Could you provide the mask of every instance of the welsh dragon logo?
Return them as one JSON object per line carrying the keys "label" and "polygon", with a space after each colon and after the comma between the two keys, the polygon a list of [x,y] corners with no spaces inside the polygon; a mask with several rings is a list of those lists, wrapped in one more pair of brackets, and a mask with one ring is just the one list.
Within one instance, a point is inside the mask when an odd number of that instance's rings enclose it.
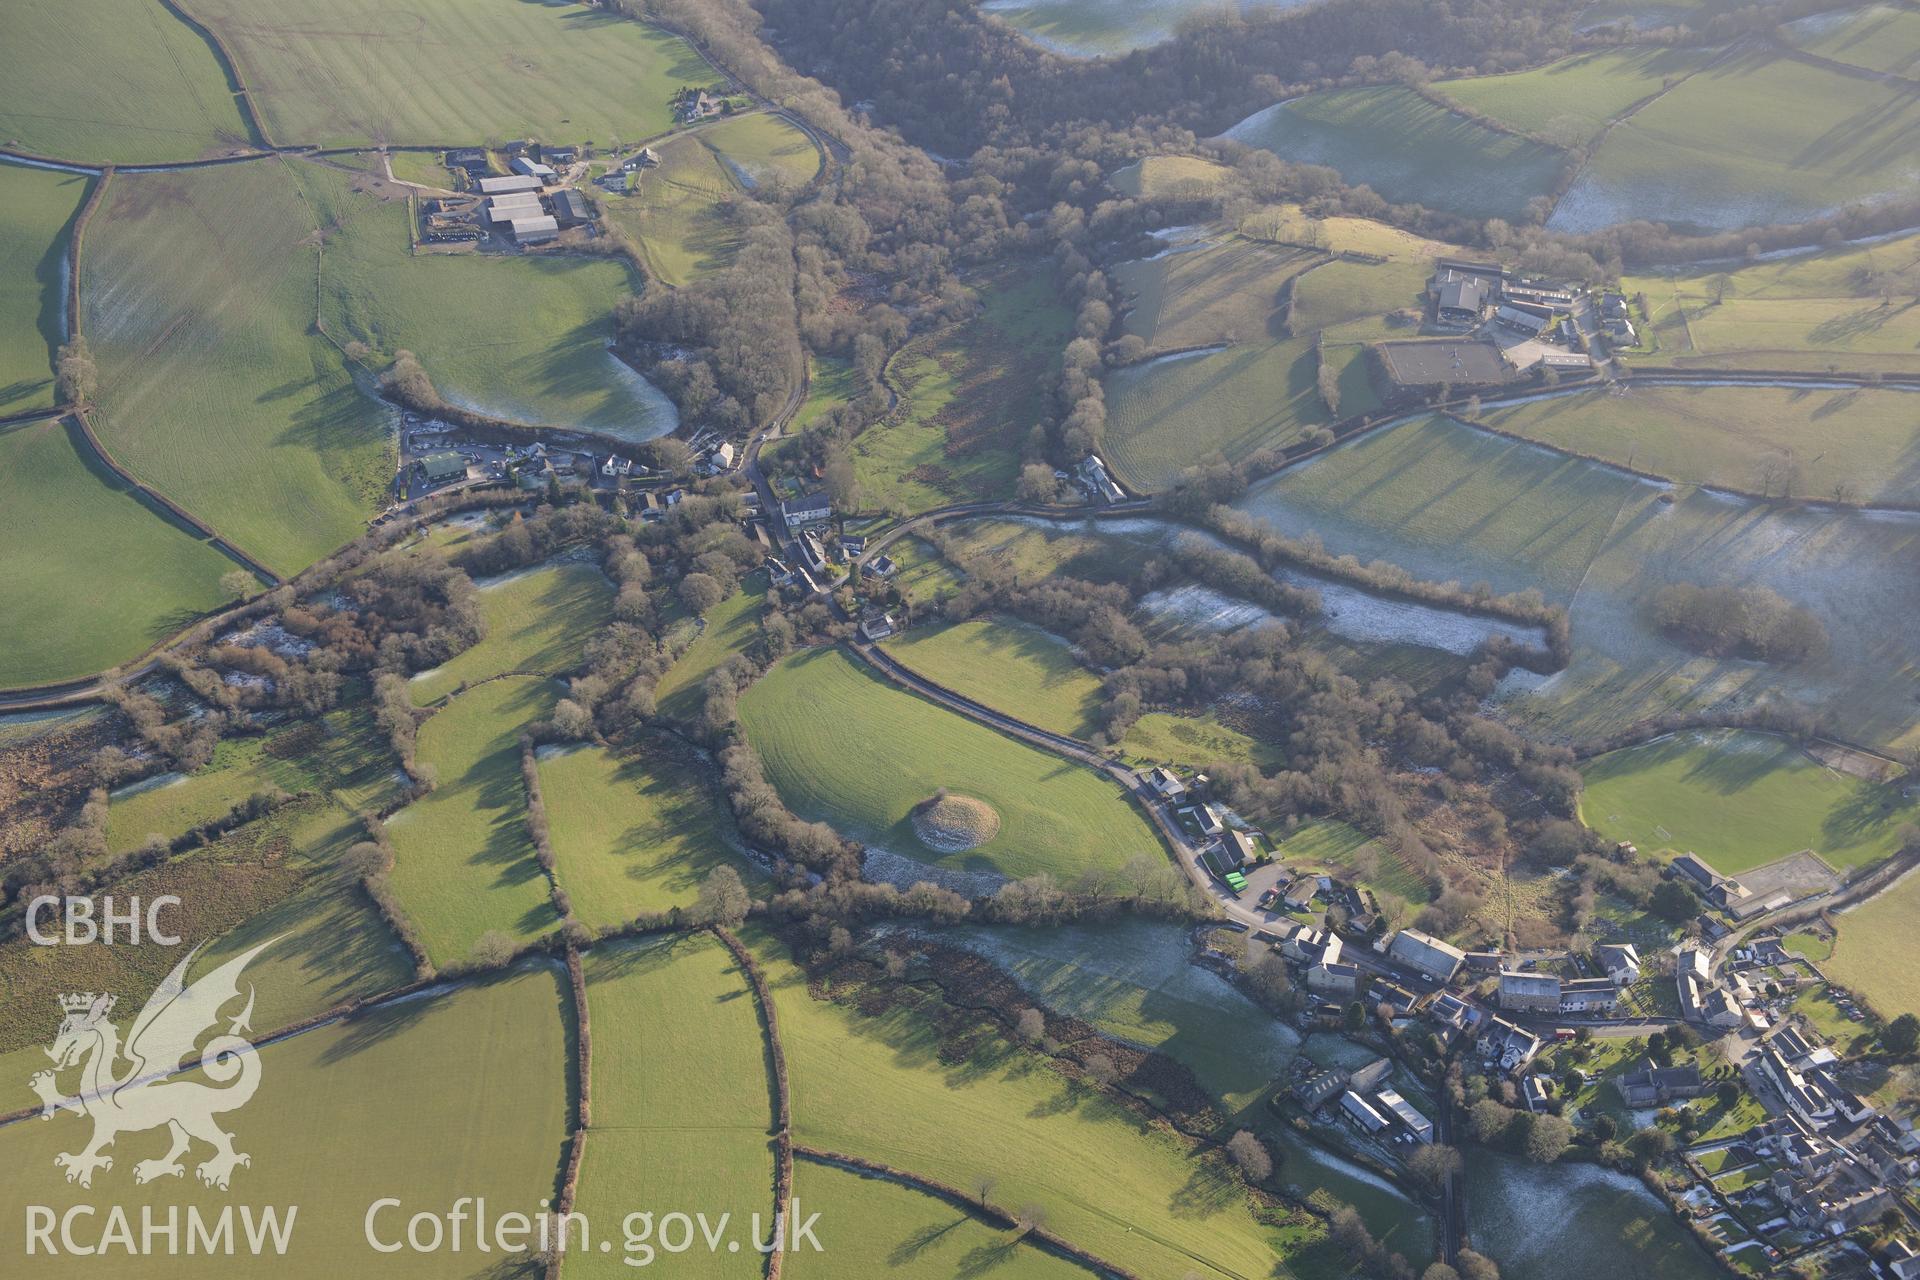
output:
{"label": "welsh dragon logo", "polygon": [[[117,998],[88,992],[60,996],[64,1018],[48,1053],[55,1067],[35,1074],[28,1082],[43,1102],[42,1119],[50,1119],[62,1110],[93,1118],[93,1136],[81,1151],[55,1155],[68,1181],[89,1188],[96,1170],[112,1170],[113,1158],[105,1153],[119,1135],[164,1127],[171,1133],[171,1148],[162,1156],[134,1164],[136,1183],[185,1174],[181,1161],[196,1140],[214,1148],[212,1156],[196,1166],[201,1183],[226,1190],[235,1167],[251,1163],[214,1118],[244,1106],[258,1089],[259,1056],[241,1032],[248,1031],[255,997],[249,985],[246,1006],[199,1050],[198,1069],[212,1083],[172,1078],[192,1066],[184,1063],[205,1033],[218,1025],[222,1008],[238,997],[241,971],[275,938],[252,949],[189,984],[185,974],[201,947],[195,947],[156,989],[127,1031],[125,1044],[108,1018]],[[59,1091],[57,1073],[79,1066],[80,1089],[70,1096]]]}

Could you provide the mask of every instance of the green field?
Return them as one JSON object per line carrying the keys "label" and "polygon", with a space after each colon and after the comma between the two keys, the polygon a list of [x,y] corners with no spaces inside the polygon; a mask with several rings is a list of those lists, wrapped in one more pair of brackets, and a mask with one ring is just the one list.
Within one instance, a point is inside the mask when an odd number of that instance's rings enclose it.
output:
{"label": "green field", "polygon": [[[9,1202],[49,1205],[56,1212],[109,1197],[127,1211],[138,1244],[141,1206],[154,1205],[164,1225],[167,1206],[195,1205],[209,1221],[236,1203],[299,1209],[286,1255],[272,1262],[273,1274],[300,1277],[355,1275],[470,1277],[485,1273],[468,1232],[466,1251],[375,1253],[362,1228],[372,1202],[395,1196],[405,1208],[385,1211],[376,1221],[382,1240],[403,1239],[408,1215],[426,1209],[443,1214],[459,1196],[485,1196],[491,1211],[537,1213],[540,1199],[552,1196],[563,1153],[567,1096],[562,978],[544,967],[390,1006],[265,1047],[259,1054],[259,1087],[250,1104],[220,1121],[252,1163],[233,1172],[230,1192],[202,1187],[190,1163],[183,1177],[136,1187],[133,1165],[166,1153],[165,1132],[125,1133],[113,1147],[114,1168],[96,1174],[91,1191],[64,1182],[52,1157],[84,1146],[91,1122],[76,1116],[8,1127],[0,1137],[6,1170],[0,1181]],[[247,1254],[236,1212],[236,1253],[225,1257],[188,1254],[184,1212],[177,1250],[169,1255],[164,1238],[137,1263],[141,1277],[258,1276],[262,1263]],[[80,1258],[60,1248],[61,1258],[35,1263],[36,1275],[102,1275],[102,1257]],[[188,1161],[204,1160],[212,1148],[197,1142]],[[91,1221],[94,1240],[105,1226],[104,1208]]]}
{"label": "green field", "polygon": [[0,142],[31,153],[78,162],[116,163],[188,160],[250,145],[247,129],[221,67],[207,41],[161,6],[146,0],[92,0],[82,5],[49,0],[9,0],[4,41],[0,41]]}
{"label": "green field", "polygon": [[[980,6],[982,11],[1008,24],[1045,48],[1073,57],[1101,57],[1155,45],[1171,37],[1180,21],[1191,15],[1207,13],[1219,7],[1204,0],[988,0]],[[1247,7],[1256,7],[1262,0],[1253,0]]]}
{"label": "green field", "polygon": [[1724,874],[1732,876],[1808,848],[1839,869],[1847,869],[1877,861],[1898,851],[1900,827],[1920,820],[1920,804],[1901,800],[1898,783],[1878,785],[1826,768],[1788,739],[1734,731],[1707,731],[1669,736],[1597,757],[1582,766],[1587,784],[1581,807],[1584,819],[1608,840],[1630,840],[1648,854],[1695,852]]}
{"label": "green field", "polygon": [[1563,146],[1586,145],[1603,126],[1644,100],[1701,69],[1718,51],[1650,46],[1582,54],[1524,72],[1436,82],[1432,90],[1477,113]]}
{"label": "green field", "polygon": [[1636,386],[1624,394],[1582,393],[1483,412],[1483,421],[1503,431],[1678,481],[1778,496],[1785,487],[1795,496],[1826,499],[1842,493],[1853,502],[1916,504],[1920,495],[1920,397],[1893,390],[1658,386]]}
{"label": "green field", "polygon": [[91,181],[81,176],[11,165],[0,170],[0,306],[0,416],[10,416],[54,405],[53,359],[56,348],[65,341],[65,260],[73,222]]}
{"label": "green field", "polygon": [[316,0],[293,15],[259,0],[199,0],[192,11],[226,42],[275,143],[335,147],[385,141],[397,145],[477,145],[530,137],[555,142],[632,143],[670,128],[670,95],[683,84],[715,85],[721,78],[684,40],[605,10],[558,3],[494,3],[490,0],[417,0],[398,13],[378,0]]}
{"label": "green field", "polygon": [[[592,1127],[575,1207],[593,1223],[616,1224],[631,1211],[705,1213],[710,1222],[728,1213],[743,1237],[755,1213],[766,1224],[773,1209],[772,1097],[764,1038],[747,982],[724,947],[708,934],[694,934],[661,941],[596,948],[586,959],[593,1036]],[[750,1250],[712,1254],[703,1247],[663,1260],[677,1275],[754,1278],[762,1273],[763,1258]],[[565,1266],[567,1276],[632,1275],[617,1252],[576,1255]]]}
{"label": "green field", "polygon": [[1224,762],[1252,764],[1269,769],[1284,762],[1284,750],[1210,716],[1149,712],[1136,721],[1119,744],[1130,757],[1202,768]]}
{"label": "green field", "polygon": [[0,688],[80,677],[130,659],[227,599],[218,579],[238,566],[232,560],[151,507],[96,462],[77,429],[61,421],[0,428],[0,566]]}
{"label": "green field", "polygon": [[1275,846],[1275,853],[1291,870],[1322,871],[1355,879],[1378,894],[1390,894],[1417,908],[1433,898],[1433,888],[1412,871],[1398,853],[1346,823],[1335,820],[1316,820],[1306,823]]}
{"label": "green field", "polygon": [[1556,209],[1550,227],[1575,233],[1630,219],[1665,222],[1678,227],[1717,229],[1798,221],[1878,198],[1909,196],[1920,184],[1906,142],[1920,126],[1920,93],[1872,78],[1850,75],[1756,49],[1724,59],[1698,73],[1609,132]]}
{"label": "green field", "polygon": [[1112,173],[1108,184],[1123,195],[1154,200],[1204,198],[1222,189],[1231,179],[1231,172],[1226,166],[1194,156],[1165,155],[1147,157]]}
{"label": "green field", "polygon": [[1872,4],[1858,10],[1818,14],[1782,25],[1781,36],[1802,52],[1873,71],[1891,73],[1913,78],[1920,69],[1920,12],[1903,3]]}
{"label": "green field", "polygon": [[999,708],[1050,731],[1084,739],[1096,732],[1102,699],[1100,678],[1077,662],[1067,645],[1049,632],[1012,620],[978,618],[952,625],[910,630],[885,643],[893,657],[919,674],[975,700]]}
{"label": "green field", "polygon": [[1225,137],[1272,151],[1289,162],[1333,166],[1351,184],[1366,184],[1391,202],[1420,204],[1470,217],[1520,218],[1528,201],[1550,191],[1567,159],[1563,152],[1525,138],[1499,132],[1436,105],[1401,85],[1328,90],[1266,108],[1234,126]]}
{"label": "green field", "polygon": [[[1487,583],[1500,591],[1534,590],[1571,607],[1574,653],[1571,667],[1547,680],[1516,678],[1499,695],[1508,713],[1557,733],[1614,732],[1655,713],[1786,696],[1831,710],[1856,740],[1880,746],[1920,737],[1920,645],[1903,622],[1920,604],[1920,590],[1902,568],[1920,549],[1920,523],[1813,509],[1784,508],[1698,491],[1672,491],[1601,466],[1432,417],[1369,435],[1260,485],[1239,505],[1289,534],[1319,536],[1332,553],[1383,559],[1431,580]],[[1766,587],[1813,611],[1832,637],[1828,656],[1797,666],[1704,658],[1679,649],[1655,633],[1648,611],[1655,592],[1671,582]]]}
{"label": "green field", "polygon": [[99,365],[101,392],[95,426],[106,445],[126,468],[280,573],[291,573],[364,531],[366,520],[384,504],[394,470],[394,443],[386,411],[352,383],[337,352],[311,332],[315,317],[316,222],[283,162],[263,160],[185,172],[115,176],[87,229],[83,257],[84,330]]}
{"label": "green field", "polygon": [[680,740],[660,735],[617,749],[588,747],[543,754],[539,769],[557,863],[556,877],[572,899],[575,915],[590,927],[616,926],[640,914],[692,906],[708,872],[717,865],[732,865],[753,882],[753,868],[733,853],[734,832],[725,801],[716,791],[709,769]]}
{"label": "green field", "polygon": [[[1154,490],[1169,486],[1182,470],[1218,452],[1236,462],[1262,448],[1282,446],[1333,418],[1319,391],[1316,334],[1327,332],[1327,357],[1341,367],[1339,415],[1350,416],[1378,405],[1359,344],[1391,335],[1385,315],[1417,308],[1428,266],[1411,260],[1375,265],[1339,261],[1312,268],[1313,257],[1301,250],[1265,247],[1230,237],[1202,248],[1123,265],[1114,275],[1134,303],[1125,324],[1153,350],[1177,352],[1115,370],[1106,377],[1109,418],[1105,440],[1113,467],[1136,488]],[[1290,334],[1281,304],[1282,288],[1291,279],[1294,294]]]}
{"label": "green field", "polygon": [[897,1280],[947,1280],[955,1276],[983,1275],[994,1280],[1081,1280],[1089,1271],[1021,1242],[1019,1232],[997,1229],[942,1199],[913,1188],[828,1165],[802,1161],[795,1166],[795,1203],[821,1215],[821,1252],[806,1248],[783,1255],[782,1275],[790,1280],[838,1280],[846,1276],[893,1277]]}
{"label": "green field", "polygon": [[849,361],[836,357],[810,356],[808,394],[800,409],[795,414],[790,428],[797,434],[832,409],[852,399],[856,392],[854,370]]}
{"label": "green field", "polygon": [[1057,301],[1049,271],[1041,266],[1017,282],[996,284],[982,289],[978,316],[912,341],[889,360],[886,375],[902,398],[894,411],[854,439],[853,458],[861,508],[907,514],[957,502],[1010,498],[1019,472],[1019,449],[1050,405],[1048,394],[1059,351],[1069,332],[1070,315]]}
{"label": "green field", "polygon": [[193,826],[220,817],[258,791],[318,792],[338,801],[343,813],[378,808],[393,793],[395,764],[386,741],[374,723],[369,703],[362,696],[315,720],[298,722],[260,737],[229,737],[220,742],[209,765],[190,775],[166,774],[126,787],[110,802],[107,846],[115,853],[136,847],[151,833],[174,838]]}
{"label": "green field", "polygon": [[671,430],[678,418],[670,402],[609,352],[614,305],[638,288],[638,279],[617,256],[551,255],[410,254],[408,202],[354,190],[363,180],[314,164],[297,168],[302,188],[328,231],[321,275],[321,313],[331,335],[342,344],[358,339],[386,356],[404,348],[415,353],[445,400],[470,408],[529,424],[587,429],[630,440],[647,440]]}
{"label": "green field", "polygon": [[1105,1034],[1135,1045],[1157,1049],[1191,1069],[1202,1087],[1232,1115],[1239,1116],[1260,1104],[1267,1085],[1286,1071],[1298,1048],[1299,1036],[1287,1024],[1264,1013],[1226,979],[1189,961],[1193,947],[1182,925],[1135,920],[1102,925],[1025,928],[970,926],[935,935],[990,958],[1048,1009],[1087,1020]]}
{"label": "green field", "polygon": [[630,237],[651,277],[678,287],[730,265],[741,242],[742,227],[732,210],[757,185],[776,184],[797,188],[820,170],[820,153],[807,135],[780,116],[757,112],[709,125],[655,148],[661,163],[629,176],[629,194],[596,195],[609,223]]}
{"label": "green field", "polygon": [[[786,803],[807,818],[829,821],[850,836],[873,842],[893,853],[943,867],[1021,876],[1045,871],[1066,880],[1091,867],[1118,867],[1136,855],[1160,856],[1160,841],[1111,781],[1012,739],[891,685],[836,648],[797,653],[778,664],[740,699],[741,722]],[[1001,819],[997,836],[965,852],[938,855],[916,838],[910,811],[942,787],[989,804]]]}
{"label": "green field", "polygon": [[1885,891],[1836,917],[1840,932],[1831,956],[1822,966],[1831,979],[1858,992],[1882,1018],[1890,1020],[1906,1012],[1920,1016],[1920,973],[1912,964],[1913,922],[1920,907],[1920,877],[1910,871]]}
{"label": "green field", "polygon": [[705,699],[704,682],[710,674],[732,656],[742,653],[761,635],[760,623],[767,597],[768,579],[756,573],[746,582],[741,591],[707,612],[697,638],[675,661],[654,689],[660,712],[678,720],[691,720],[701,713]]}
{"label": "green field", "polygon": [[1825,371],[1830,367],[1855,372],[1912,372],[1920,369],[1920,280],[1913,269],[1920,260],[1920,237],[1908,236],[1880,243],[1836,248],[1732,268],[1700,268],[1686,274],[1630,277],[1623,283],[1630,297],[1644,298],[1652,351],[1630,357],[1632,364]]}
{"label": "green field", "polygon": [[419,706],[438,702],[459,689],[505,673],[555,675],[580,667],[585,643],[611,618],[612,592],[611,582],[592,563],[560,562],[511,573],[480,586],[477,593],[488,625],[485,637],[438,668],[418,674],[410,683],[411,696]]}
{"label": "green field", "polygon": [[392,884],[437,966],[462,960],[482,934],[497,931],[516,941],[527,941],[557,924],[527,826],[518,737],[522,727],[550,713],[557,688],[539,677],[506,677],[478,686],[446,703],[418,732],[419,758],[438,775],[437,788],[387,821],[395,854]]}
{"label": "green field", "polygon": [[1196,1160],[1187,1142],[1046,1069],[1031,1054],[989,1034],[955,1060],[947,1057],[933,1022],[909,1000],[870,1018],[810,997],[802,976],[777,945],[763,940],[755,944],[774,996],[790,1075],[795,1139],[802,1143],[872,1159],[964,1189],[984,1174],[997,1179],[992,1199],[1011,1208],[1034,1203],[1045,1209],[1049,1228],[1103,1258],[1143,1275],[1268,1276],[1274,1268],[1275,1236],[1255,1222],[1236,1178],[1217,1164]]}

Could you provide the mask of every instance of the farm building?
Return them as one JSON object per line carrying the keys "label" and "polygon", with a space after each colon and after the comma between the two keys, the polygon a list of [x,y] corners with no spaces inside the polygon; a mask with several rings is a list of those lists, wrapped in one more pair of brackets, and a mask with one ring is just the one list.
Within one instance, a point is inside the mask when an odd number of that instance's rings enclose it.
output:
{"label": "farm building", "polygon": [[1349,1090],[1341,1096],[1341,1107],[1353,1121],[1366,1133],[1375,1134],[1386,1128],[1387,1122],[1373,1106],[1355,1092]]}
{"label": "farm building", "polygon": [[1446,279],[1438,286],[1436,310],[1437,317],[1442,323],[1466,325],[1477,324],[1483,316],[1487,300],[1487,286],[1482,278],[1449,272]]}
{"label": "farm building", "polygon": [[544,211],[539,194],[526,192],[490,198],[487,205],[488,220],[494,223],[508,223],[516,218],[539,217]]}
{"label": "farm building", "polygon": [[444,161],[448,168],[463,170],[476,179],[486,176],[490,169],[488,157],[484,150],[476,148],[466,148],[446,151]]}
{"label": "farm building", "polygon": [[1394,936],[1388,953],[1395,959],[1441,982],[1450,981],[1463,963],[1465,956],[1462,950],[1418,930],[1404,929]]}
{"label": "farm building", "polygon": [[593,218],[592,208],[584,195],[572,188],[556,192],[553,198],[555,215],[561,225],[569,226],[591,222]]}
{"label": "farm building", "polygon": [[1557,370],[1585,370],[1592,368],[1592,360],[1589,355],[1579,352],[1546,352],[1539,362],[1545,368]]}
{"label": "farm building", "polygon": [[1509,306],[1500,306],[1496,312],[1495,318],[1497,323],[1513,331],[1530,336],[1537,336],[1548,327],[1550,321],[1546,318]]}
{"label": "farm building", "polygon": [[514,158],[511,166],[517,174],[534,178],[543,182],[550,181],[556,174],[552,166],[534,160],[523,154]]}
{"label": "farm building", "polygon": [[1424,1143],[1431,1143],[1434,1138],[1433,1124],[1392,1088],[1380,1090],[1376,1097],[1377,1102],[1417,1140]]}
{"label": "farm building", "polygon": [[480,179],[479,188],[483,195],[497,195],[538,191],[542,185],[540,179],[522,174]]}
{"label": "farm building", "polygon": [[509,222],[516,242],[523,245],[551,241],[559,236],[559,227],[556,219],[550,215],[515,217]]}
{"label": "farm building", "polygon": [[1690,851],[1675,859],[1670,865],[1670,869],[1675,876],[1690,884],[1703,893],[1710,889],[1722,879],[1718,872],[1702,858]]}
{"label": "farm building", "polygon": [[429,485],[439,485],[466,478],[468,464],[466,458],[457,452],[443,451],[426,455],[420,459],[417,465],[422,480]]}
{"label": "farm building", "polygon": [[1348,1073],[1336,1068],[1329,1068],[1309,1075],[1296,1084],[1293,1091],[1296,1098],[1307,1111],[1314,1111],[1344,1090],[1348,1081]]}

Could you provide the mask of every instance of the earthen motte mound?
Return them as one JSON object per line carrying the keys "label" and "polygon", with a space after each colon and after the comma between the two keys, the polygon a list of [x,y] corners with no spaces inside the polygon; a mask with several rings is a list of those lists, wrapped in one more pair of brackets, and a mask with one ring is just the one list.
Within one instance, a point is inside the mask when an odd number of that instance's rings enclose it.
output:
{"label": "earthen motte mound", "polygon": [[915,808],[911,819],[916,836],[929,849],[942,854],[961,852],[984,844],[997,834],[1000,822],[997,812],[987,803],[971,797],[944,794],[928,800]]}

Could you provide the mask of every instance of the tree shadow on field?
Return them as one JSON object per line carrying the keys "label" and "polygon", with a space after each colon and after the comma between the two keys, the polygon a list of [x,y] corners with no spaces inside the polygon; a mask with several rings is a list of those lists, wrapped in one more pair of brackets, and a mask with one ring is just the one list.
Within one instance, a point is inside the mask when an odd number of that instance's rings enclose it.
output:
{"label": "tree shadow on field", "polygon": [[889,1264],[894,1267],[901,1267],[916,1258],[939,1241],[944,1236],[968,1223],[971,1219],[964,1213],[944,1224],[932,1223],[911,1233],[891,1250],[888,1257]]}
{"label": "tree shadow on field", "polygon": [[984,1275],[1013,1261],[1019,1248],[1019,1241],[1015,1238],[1007,1238],[991,1244],[983,1244],[969,1251],[961,1260],[955,1273],[958,1280],[967,1280]]}

